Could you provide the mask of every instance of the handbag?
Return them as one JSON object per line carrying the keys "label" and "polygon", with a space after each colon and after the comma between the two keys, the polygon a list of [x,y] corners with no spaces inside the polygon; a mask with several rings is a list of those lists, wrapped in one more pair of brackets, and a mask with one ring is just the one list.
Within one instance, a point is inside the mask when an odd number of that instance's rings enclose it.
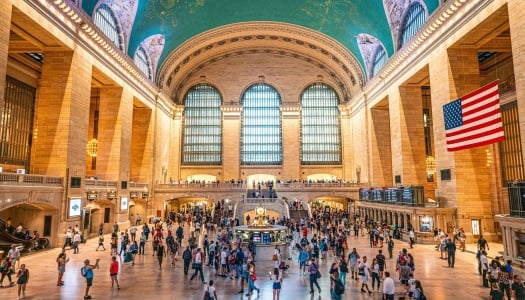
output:
{"label": "handbag", "polygon": [[256,281],[257,278],[255,273],[252,273],[251,275],[252,281]]}
{"label": "handbag", "polygon": [[196,269],[200,267],[198,266],[201,264],[195,263],[192,264],[192,269]]}
{"label": "handbag", "polygon": [[318,278],[322,278],[320,277],[322,276],[320,271],[318,270],[316,273],[316,277]]}

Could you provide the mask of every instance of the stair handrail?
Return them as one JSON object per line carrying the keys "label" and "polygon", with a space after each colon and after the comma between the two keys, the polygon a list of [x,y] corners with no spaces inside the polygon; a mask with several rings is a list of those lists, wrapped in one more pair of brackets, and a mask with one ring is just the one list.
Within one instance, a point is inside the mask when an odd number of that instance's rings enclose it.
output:
{"label": "stair handrail", "polygon": [[312,217],[311,207],[310,204],[308,204],[306,205],[307,209],[308,219],[311,219]]}

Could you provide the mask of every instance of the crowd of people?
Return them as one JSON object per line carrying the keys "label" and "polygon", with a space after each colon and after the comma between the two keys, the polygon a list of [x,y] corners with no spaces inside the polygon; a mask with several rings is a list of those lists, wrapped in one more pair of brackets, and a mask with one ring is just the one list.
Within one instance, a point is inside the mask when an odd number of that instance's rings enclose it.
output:
{"label": "crowd of people", "polygon": [[[383,221],[372,220],[366,216],[362,218],[350,216],[346,211],[327,210],[313,209],[311,218],[304,217],[297,220],[268,218],[272,223],[288,227],[288,257],[282,257],[280,248],[276,246],[272,257],[273,269],[267,276],[272,281],[273,299],[279,300],[288,265],[284,261],[296,257],[300,276],[308,280],[308,292],[313,295],[325,289],[318,280],[324,276],[330,276],[329,290],[332,299],[341,300],[350,281],[364,294],[382,293],[382,299],[391,300],[396,294],[414,300],[426,300],[421,280],[417,279],[415,258],[408,248],[413,248],[415,240],[409,237],[409,245],[395,254],[393,250],[401,231],[397,226],[389,226]],[[240,293],[249,296],[262,292],[257,284],[257,264],[256,245],[252,239],[244,240],[234,234],[232,227],[240,223],[226,203],[219,203],[216,212],[220,216],[215,223],[209,213],[198,214],[171,213],[164,219],[154,217],[145,221],[138,213],[130,227],[122,230],[116,221],[113,226],[109,241],[105,240],[104,224],[100,224],[98,242],[95,251],[106,251],[106,242],[111,259],[108,272],[111,279],[111,288],[121,289],[118,279],[122,264],[134,265],[137,255],[151,255],[161,271],[165,261],[174,268],[178,260],[182,261],[181,273],[188,277],[191,285],[196,286],[195,281],[204,283],[203,292],[207,298],[216,300],[218,292],[216,282],[223,280],[236,281]],[[515,297],[522,300],[525,295],[525,287],[518,274],[513,274],[511,260],[501,263],[499,259],[488,262],[486,251],[490,247],[482,235],[478,241],[478,269],[483,278],[483,285],[489,288],[493,300]],[[0,286],[6,277],[11,285],[15,285],[12,275],[16,274],[20,298],[24,297],[26,285],[29,279],[29,271],[23,263],[17,271],[15,265],[21,254],[13,244],[13,249],[2,263]],[[456,229],[452,238],[440,229],[435,230],[436,249],[447,262],[450,268],[454,268],[456,247],[456,242],[460,242],[460,249],[464,250],[462,239],[464,232],[461,227]],[[67,228],[63,249],[56,259],[58,274],[57,287],[65,285],[63,276],[69,261],[67,250],[73,250],[73,254],[80,253],[79,246],[81,233],[78,226]],[[81,272],[86,284],[84,299],[91,299],[89,292],[92,286],[95,272],[100,267],[98,258],[93,265],[89,259],[85,259]],[[359,255],[366,249],[354,247],[352,238],[366,239],[373,254],[366,250],[367,255]],[[330,264],[329,272],[324,275],[320,265]],[[395,265],[395,269],[387,269],[387,261]],[[215,277],[205,279],[205,274]],[[412,233],[414,228],[406,228]]]}

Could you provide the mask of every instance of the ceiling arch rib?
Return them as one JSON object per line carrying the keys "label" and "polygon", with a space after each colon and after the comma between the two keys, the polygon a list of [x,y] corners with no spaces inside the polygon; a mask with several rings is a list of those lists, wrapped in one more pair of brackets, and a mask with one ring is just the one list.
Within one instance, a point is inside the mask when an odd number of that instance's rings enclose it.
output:
{"label": "ceiling arch rib", "polygon": [[336,41],[318,32],[294,25],[272,22],[250,22],[230,25],[208,31],[188,41],[172,52],[160,67],[157,82],[162,89],[169,95],[173,94],[175,87],[181,83],[186,75],[197,67],[227,54],[242,51],[258,51],[265,48],[268,52],[277,51],[283,55],[288,54],[297,58],[303,57],[313,63],[317,63],[330,70],[330,75],[337,78],[346,89],[357,89],[363,85],[365,81],[364,73],[357,58],[343,46]]}

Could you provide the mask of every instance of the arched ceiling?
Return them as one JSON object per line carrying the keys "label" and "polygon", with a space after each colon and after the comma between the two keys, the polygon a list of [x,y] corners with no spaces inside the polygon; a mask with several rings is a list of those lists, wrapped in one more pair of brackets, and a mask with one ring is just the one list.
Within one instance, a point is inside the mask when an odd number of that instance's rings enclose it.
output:
{"label": "arched ceiling", "polygon": [[[179,48],[193,39],[218,28],[250,22],[273,22],[281,24],[287,24],[313,32],[333,40],[352,55],[361,74],[366,68],[358,46],[356,35],[364,33],[369,34],[382,42],[389,57],[394,53],[394,43],[390,24],[385,12],[385,6],[393,8],[406,7],[409,3],[422,0],[262,0],[83,0],[81,4],[83,9],[91,17],[95,9],[102,1],[110,6],[114,4],[120,6],[127,5],[134,8],[122,14],[128,18],[127,24],[132,24],[129,32],[124,32],[127,54],[132,58],[140,43],[150,37],[160,34],[164,35],[164,46],[156,68],[157,73]],[[424,0],[429,14],[436,10],[440,0]],[[200,48],[194,46],[192,51]],[[162,86],[162,81],[157,80]]]}

